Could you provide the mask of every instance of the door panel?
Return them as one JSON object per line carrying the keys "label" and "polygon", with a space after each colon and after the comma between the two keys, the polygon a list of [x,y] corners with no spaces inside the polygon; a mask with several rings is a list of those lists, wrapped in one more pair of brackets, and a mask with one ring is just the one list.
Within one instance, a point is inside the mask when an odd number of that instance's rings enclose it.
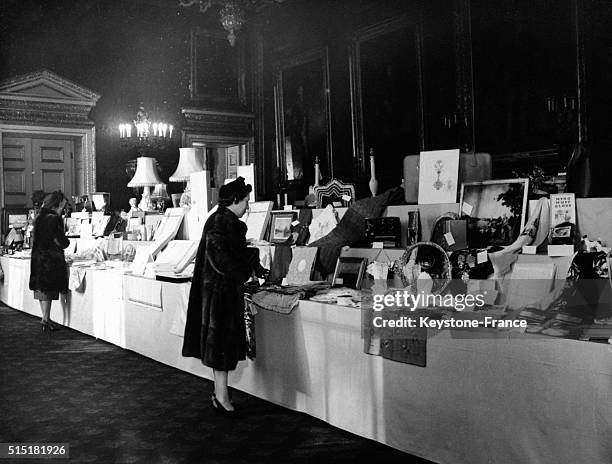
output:
{"label": "door panel", "polygon": [[7,207],[25,207],[31,205],[32,181],[32,170],[31,139],[27,138],[9,137],[4,137],[2,150],[4,171],[3,174],[3,182],[5,205]]}
{"label": "door panel", "polygon": [[69,199],[73,192],[73,162],[74,142],[69,139],[53,139],[9,136],[5,135],[2,140],[3,173],[2,178],[3,184],[5,208],[32,208],[31,196],[33,191],[42,190],[46,193],[61,189]]}
{"label": "door panel", "polygon": [[69,140],[39,139],[32,139],[33,185],[34,190],[42,190],[48,193],[57,190],[62,190],[69,199],[72,194],[72,163],[73,143]]}

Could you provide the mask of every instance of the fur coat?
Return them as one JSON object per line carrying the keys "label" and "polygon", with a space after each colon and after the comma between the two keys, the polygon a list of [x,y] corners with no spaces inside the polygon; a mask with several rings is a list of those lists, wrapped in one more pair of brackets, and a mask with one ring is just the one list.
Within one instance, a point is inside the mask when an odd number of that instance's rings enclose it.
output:
{"label": "fur coat", "polygon": [[33,243],[31,255],[31,265],[29,285],[30,290],[68,292],[68,271],[63,250],[69,246],[69,241],[64,232],[64,223],[62,217],[53,210],[42,207],[35,221],[33,233]]}
{"label": "fur coat", "polygon": [[246,358],[246,333],[244,315],[244,284],[259,265],[258,250],[247,248],[246,237],[247,226],[230,210],[220,206],[216,212],[210,216],[205,225],[196,257],[194,272],[189,298],[182,356],[200,358],[202,363],[217,370],[229,371],[235,369],[238,361]]}

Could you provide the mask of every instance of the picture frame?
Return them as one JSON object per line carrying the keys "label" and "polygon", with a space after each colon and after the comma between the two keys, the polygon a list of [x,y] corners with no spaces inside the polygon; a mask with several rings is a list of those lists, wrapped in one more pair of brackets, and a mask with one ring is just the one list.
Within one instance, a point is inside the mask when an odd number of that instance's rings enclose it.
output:
{"label": "picture frame", "polygon": [[276,61],[275,67],[275,82],[274,93],[276,113],[276,146],[277,162],[282,183],[300,183],[304,185],[314,185],[314,159],[318,158],[320,171],[323,178],[333,178],[331,123],[329,84],[329,63],[327,46]]}
{"label": "picture frame", "polygon": [[517,178],[462,183],[459,207],[460,216],[468,219],[468,243],[471,248],[486,248],[490,246],[506,246],[512,244],[519,236],[525,224],[527,210],[529,183],[529,178]]}
{"label": "picture frame", "polygon": [[68,237],[79,237],[81,228],[81,219],[73,217],[64,218],[66,235]]}
{"label": "picture frame", "polygon": [[284,243],[291,237],[291,223],[297,219],[297,213],[293,211],[272,211],[270,214],[270,225],[268,235],[268,241],[272,243]]}
{"label": "picture frame", "polygon": [[233,180],[237,178],[238,174],[237,175],[238,168],[242,154],[245,150],[243,145],[235,145],[227,147],[225,150],[226,158],[226,168],[225,179],[229,179]]}
{"label": "picture frame", "polygon": [[[3,234],[7,234],[11,225],[15,226],[16,223],[20,227],[24,227],[27,225],[28,209],[20,207],[9,207],[11,206],[3,208],[2,229]],[[25,218],[25,225],[24,222],[24,216]]]}
{"label": "picture frame", "polygon": [[[421,63],[418,26],[408,15],[401,15],[357,29],[351,36],[349,63],[353,159],[358,173],[362,176],[369,175],[369,148],[375,148],[377,154],[385,155],[385,163],[377,163],[377,176],[379,181],[388,176],[393,176],[393,170],[402,165],[403,159],[406,153],[417,153],[422,150],[425,130],[421,95],[423,85],[419,80],[418,62]],[[391,101],[402,101],[403,105],[390,105]]]}
{"label": "picture frame", "polygon": [[367,264],[367,258],[351,257],[339,257],[336,263],[336,265],[332,279],[332,286],[339,285],[356,289],[361,289],[361,286]]}
{"label": "picture frame", "polygon": [[244,41],[239,41],[233,48],[229,43],[224,33],[200,28],[196,28],[191,31],[191,51],[190,88],[192,101],[203,101],[220,107],[241,108],[246,106],[246,58]]}
{"label": "picture frame", "polygon": [[25,228],[28,223],[28,216],[26,211],[22,213],[8,213],[8,225],[17,228]]}
{"label": "picture frame", "polygon": [[270,218],[270,211],[272,210],[273,202],[269,201],[263,201],[257,202],[250,203],[245,215],[240,219],[247,224],[247,232],[246,236],[247,240],[252,240],[259,241],[264,239],[267,232]]}

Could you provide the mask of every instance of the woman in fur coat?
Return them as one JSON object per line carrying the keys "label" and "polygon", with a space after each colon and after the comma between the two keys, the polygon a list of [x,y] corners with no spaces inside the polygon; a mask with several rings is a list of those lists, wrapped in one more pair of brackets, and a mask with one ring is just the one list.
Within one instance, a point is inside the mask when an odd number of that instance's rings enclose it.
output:
{"label": "woman in fur coat", "polygon": [[68,289],[68,270],[63,251],[70,243],[65,234],[62,213],[67,203],[65,196],[60,190],[47,195],[37,216],[34,223],[32,252],[31,253],[31,268],[29,284],[29,288],[34,291],[34,298],[39,300],[42,314],[42,331],[51,331],[57,329],[50,319],[51,301],[59,299],[59,293],[66,293]]}
{"label": "woman in fur coat", "polygon": [[200,358],[203,364],[213,368],[215,391],[211,399],[216,413],[231,414],[235,409],[229,398],[227,381],[228,371],[235,369],[239,360],[244,360],[246,356],[246,333],[244,315],[244,284],[254,272],[261,276],[267,271],[260,266],[258,253],[250,253],[246,241],[246,224],[239,219],[247,210],[251,189],[251,185],[245,185],[243,177],[221,187],[219,193],[218,210],[210,216],[205,225],[197,254],[189,299],[182,356]]}

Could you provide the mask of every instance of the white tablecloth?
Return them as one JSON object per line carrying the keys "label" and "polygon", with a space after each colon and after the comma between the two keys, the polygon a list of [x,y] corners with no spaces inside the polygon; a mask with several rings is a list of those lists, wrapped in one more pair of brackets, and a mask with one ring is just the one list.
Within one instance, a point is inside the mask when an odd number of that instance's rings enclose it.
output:
{"label": "white tablecloth", "polygon": [[[230,376],[230,385],[259,397],[320,418],[338,427],[440,463],[459,464],[491,463],[500,464],[533,463],[611,463],[612,455],[612,346],[571,340],[544,338],[526,339],[516,334],[500,333],[493,339],[458,339],[447,330],[428,340],[426,368],[408,365],[364,354],[360,310],[311,302],[302,302],[289,316],[261,310],[256,317],[257,360],[242,362]],[[181,357],[182,338],[178,326],[190,285],[161,282],[161,308],[157,299],[150,305],[121,298],[127,287],[150,287],[151,282],[142,277],[117,275],[109,271],[94,271],[84,294],[72,296],[70,326],[87,333],[102,335],[108,340],[125,340],[125,347],[169,365],[211,379],[212,371],[195,359]],[[19,292],[26,288],[30,262],[1,258],[6,282],[0,286],[0,300],[14,307],[38,315],[38,305],[30,295],[19,299]],[[117,283],[123,279],[123,291]]]}
{"label": "white tablecloth", "polygon": [[[85,276],[82,291],[70,291],[67,296],[67,301],[64,305],[58,301],[53,302],[51,308],[51,319],[59,323],[89,335],[94,336],[125,348],[122,295],[123,275],[119,270],[98,270],[88,269]],[[4,282],[0,283],[0,300],[9,306],[35,316],[41,317],[41,311],[38,301],[34,299],[33,292],[29,289],[30,259],[16,259],[5,256],[0,256],[0,262],[5,274]]]}
{"label": "white tablecloth", "polygon": [[[347,430],[440,463],[552,463],[611,463],[612,453],[612,346],[578,341],[547,338],[526,339],[516,334],[501,333],[494,339],[457,339],[446,330],[428,340],[427,368],[399,363],[363,353],[360,312],[356,309],[303,301],[289,316],[261,310],[256,317],[257,359],[240,363],[236,371],[230,373],[230,384],[239,389],[289,408],[305,412]],[[174,312],[180,310],[187,284],[176,285],[163,283],[163,308],[161,312],[136,305],[126,307],[126,340],[128,348],[162,362],[210,379],[213,373],[197,360],[181,357],[182,338],[171,333]],[[137,277],[126,277],[130,285],[137,285]]]}

